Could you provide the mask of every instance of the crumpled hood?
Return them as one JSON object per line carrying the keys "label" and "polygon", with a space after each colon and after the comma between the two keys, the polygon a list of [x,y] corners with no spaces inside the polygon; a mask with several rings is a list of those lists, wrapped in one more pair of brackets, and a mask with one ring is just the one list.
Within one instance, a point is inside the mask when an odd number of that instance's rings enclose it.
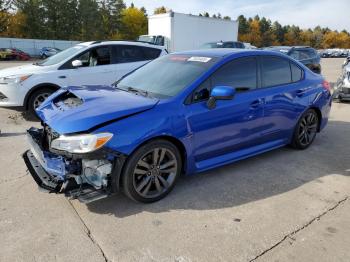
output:
{"label": "crumpled hood", "polygon": [[39,116],[45,124],[49,125],[52,129],[60,134],[65,134],[81,132],[85,132],[103,124],[133,115],[151,109],[158,103],[158,99],[146,97],[113,88],[109,86],[83,86],[81,87],[76,87],[62,88],[43,103],[37,110]]}
{"label": "crumpled hood", "polygon": [[28,64],[26,65],[19,66],[15,67],[12,67],[0,70],[0,77],[6,77],[16,75],[36,74],[38,73],[50,71],[51,67],[45,66],[37,66],[32,64]]}

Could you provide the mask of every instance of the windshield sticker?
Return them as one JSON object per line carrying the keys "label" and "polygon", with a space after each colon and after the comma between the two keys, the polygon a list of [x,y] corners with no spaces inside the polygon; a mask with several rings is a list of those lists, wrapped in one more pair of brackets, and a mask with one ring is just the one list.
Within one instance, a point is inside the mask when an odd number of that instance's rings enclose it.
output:
{"label": "windshield sticker", "polygon": [[210,61],[212,59],[208,57],[192,57],[187,60],[188,61],[195,62],[199,62],[206,63]]}

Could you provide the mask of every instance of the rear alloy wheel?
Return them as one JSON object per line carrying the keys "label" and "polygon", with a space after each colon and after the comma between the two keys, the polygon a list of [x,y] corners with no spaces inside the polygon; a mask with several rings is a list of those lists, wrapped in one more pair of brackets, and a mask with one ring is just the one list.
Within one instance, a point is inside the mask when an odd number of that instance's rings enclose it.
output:
{"label": "rear alloy wheel", "polygon": [[124,190],[127,196],[136,201],[147,203],[155,202],[163,198],[171,191],[175,184],[176,180],[180,173],[181,169],[181,158],[177,148],[169,142],[164,140],[156,140],[158,141],[153,141],[143,146],[136,151],[127,162],[123,179]]}
{"label": "rear alloy wheel", "polygon": [[293,147],[297,148],[298,149],[305,149],[309,147],[313,142],[316,136],[318,128],[319,122],[318,116],[315,110],[311,109],[310,109],[302,115],[294,132],[293,143],[292,142]]}
{"label": "rear alloy wheel", "polygon": [[52,89],[48,88],[44,88],[34,92],[30,97],[28,101],[28,108],[30,115],[35,117],[37,116],[35,111],[50,95],[54,92]]}

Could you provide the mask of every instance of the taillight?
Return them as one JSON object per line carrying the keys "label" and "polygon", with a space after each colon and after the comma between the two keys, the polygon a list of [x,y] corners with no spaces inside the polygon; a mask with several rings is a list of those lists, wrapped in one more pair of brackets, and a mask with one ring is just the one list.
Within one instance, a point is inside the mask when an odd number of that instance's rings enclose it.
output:
{"label": "taillight", "polygon": [[326,90],[331,91],[331,86],[329,82],[325,80],[324,80],[322,84],[323,86]]}

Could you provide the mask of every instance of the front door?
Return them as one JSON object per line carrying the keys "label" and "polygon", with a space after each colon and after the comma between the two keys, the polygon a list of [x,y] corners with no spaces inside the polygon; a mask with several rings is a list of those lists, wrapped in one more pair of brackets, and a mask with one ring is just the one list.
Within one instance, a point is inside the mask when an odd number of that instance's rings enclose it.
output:
{"label": "front door", "polygon": [[[212,159],[236,151],[251,147],[258,144],[260,139],[263,126],[264,104],[263,90],[257,89],[257,59],[254,57],[236,59],[224,65],[218,70],[208,79],[193,93],[192,102],[188,107],[190,113],[188,119],[193,138],[194,157],[197,164],[197,169],[205,169],[205,165],[200,164],[200,162]],[[232,100],[218,100],[215,109],[208,109],[206,102],[211,88],[221,85],[230,86],[236,88],[237,93]]]}

